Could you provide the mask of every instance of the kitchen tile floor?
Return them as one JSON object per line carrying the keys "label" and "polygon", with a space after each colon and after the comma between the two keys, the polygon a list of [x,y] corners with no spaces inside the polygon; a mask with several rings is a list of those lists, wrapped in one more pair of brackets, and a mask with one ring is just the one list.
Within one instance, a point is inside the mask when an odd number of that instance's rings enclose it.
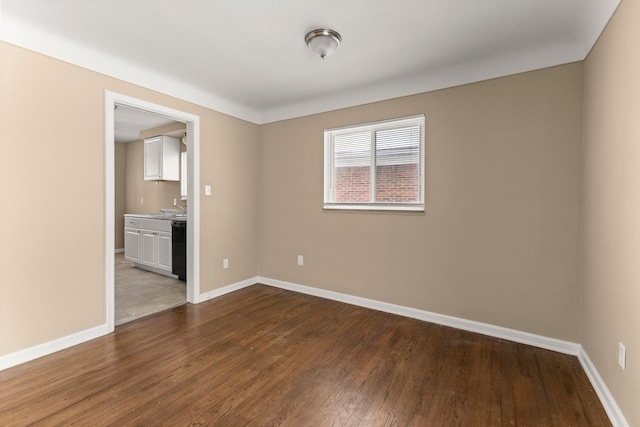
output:
{"label": "kitchen tile floor", "polygon": [[184,304],[186,300],[186,286],[185,282],[169,277],[157,274],[141,269],[133,267],[130,262],[124,259],[124,254],[118,252],[115,256],[115,324],[118,325],[173,307]]}

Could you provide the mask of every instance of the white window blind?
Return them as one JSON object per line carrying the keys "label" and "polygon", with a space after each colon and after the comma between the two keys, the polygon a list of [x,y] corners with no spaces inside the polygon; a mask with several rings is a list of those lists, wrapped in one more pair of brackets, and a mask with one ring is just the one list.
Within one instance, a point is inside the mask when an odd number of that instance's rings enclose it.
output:
{"label": "white window blind", "polygon": [[416,116],[325,131],[325,181],[324,204],[325,209],[407,210],[424,210],[424,116]]}

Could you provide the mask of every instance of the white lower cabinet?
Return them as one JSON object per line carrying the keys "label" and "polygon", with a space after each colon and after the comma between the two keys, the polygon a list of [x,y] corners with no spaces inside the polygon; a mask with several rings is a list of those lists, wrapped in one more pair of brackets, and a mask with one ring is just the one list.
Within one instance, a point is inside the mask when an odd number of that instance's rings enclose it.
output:
{"label": "white lower cabinet", "polygon": [[170,272],[172,271],[172,237],[171,233],[167,233],[159,232],[157,235],[157,246],[158,250],[157,265],[158,268],[164,269]]}
{"label": "white lower cabinet", "polygon": [[172,269],[172,244],[171,221],[165,220],[130,218],[125,218],[125,259],[141,266],[145,266],[154,271],[171,273]]}
{"label": "white lower cabinet", "polygon": [[126,259],[132,262],[141,263],[141,250],[142,246],[141,241],[141,232],[139,229],[125,228],[125,259]]}
{"label": "white lower cabinet", "polygon": [[143,230],[141,231],[142,247],[142,264],[144,264],[153,267],[157,267],[157,234],[155,231]]}

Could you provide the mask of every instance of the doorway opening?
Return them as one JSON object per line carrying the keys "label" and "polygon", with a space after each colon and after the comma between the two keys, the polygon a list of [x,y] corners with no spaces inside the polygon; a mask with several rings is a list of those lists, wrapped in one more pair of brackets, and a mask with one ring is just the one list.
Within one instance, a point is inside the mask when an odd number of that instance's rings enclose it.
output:
{"label": "doorway opening", "polygon": [[[155,118],[172,123],[182,124],[187,135],[182,134],[185,143],[186,177],[186,200],[175,201],[169,208],[184,208],[185,202],[189,202],[185,218],[187,223],[186,266],[186,302],[197,303],[199,296],[199,195],[197,191],[199,187],[199,117],[194,115],[113,92],[105,91],[105,195],[106,199],[105,226],[105,264],[106,268],[105,279],[106,301],[105,306],[107,327],[110,332],[115,329],[116,321],[115,308],[116,296],[116,258],[120,269],[123,255],[117,253],[116,236],[123,224],[116,224],[121,212],[116,212],[116,173],[115,169],[116,145],[116,119],[115,108],[121,108],[130,112],[140,113],[139,117]],[[162,181],[158,181],[158,185],[162,185]]]}

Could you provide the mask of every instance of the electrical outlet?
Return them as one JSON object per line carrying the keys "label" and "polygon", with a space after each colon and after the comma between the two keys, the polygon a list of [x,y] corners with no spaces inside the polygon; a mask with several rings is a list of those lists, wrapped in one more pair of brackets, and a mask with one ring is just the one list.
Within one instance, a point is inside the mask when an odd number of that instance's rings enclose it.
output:
{"label": "electrical outlet", "polygon": [[618,364],[619,362],[620,367],[624,370],[626,369],[626,349],[623,343],[619,343]]}
{"label": "electrical outlet", "polygon": [[211,189],[211,185],[205,185],[205,194],[206,196],[210,196],[212,194]]}
{"label": "electrical outlet", "polygon": [[298,255],[297,258],[297,262],[298,266],[303,266],[304,264],[304,262],[303,255]]}
{"label": "electrical outlet", "polygon": [[224,259],[223,262],[223,267],[224,269],[228,269],[229,267],[229,261],[228,259]]}

